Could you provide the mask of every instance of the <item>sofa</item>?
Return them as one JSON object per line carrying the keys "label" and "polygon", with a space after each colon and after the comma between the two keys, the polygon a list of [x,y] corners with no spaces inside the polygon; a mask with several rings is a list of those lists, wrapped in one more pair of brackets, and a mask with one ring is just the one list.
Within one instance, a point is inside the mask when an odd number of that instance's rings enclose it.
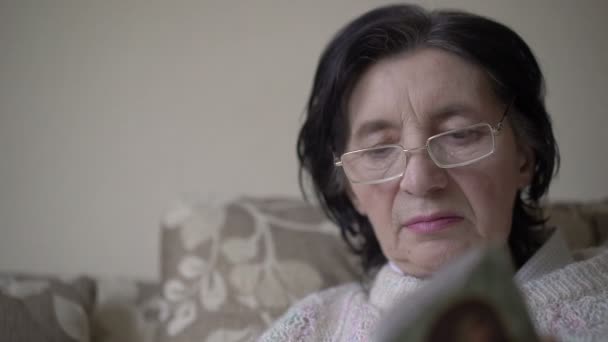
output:
{"label": "sofa", "polygon": [[[250,341],[257,336],[292,303],[309,293],[342,283],[364,279],[356,258],[348,251],[335,226],[328,221],[317,207],[299,199],[283,197],[242,197],[226,201],[181,201],[166,213],[160,225],[160,280],[153,283],[121,278],[102,278],[91,275],[70,278],[14,272],[0,272],[0,335],[3,341],[68,341],[89,342],[155,341],[164,342],[187,341]],[[592,255],[605,245],[608,234],[608,199],[584,202],[554,202],[545,206],[549,224],[560,227],[575,258],[582,259]]]}

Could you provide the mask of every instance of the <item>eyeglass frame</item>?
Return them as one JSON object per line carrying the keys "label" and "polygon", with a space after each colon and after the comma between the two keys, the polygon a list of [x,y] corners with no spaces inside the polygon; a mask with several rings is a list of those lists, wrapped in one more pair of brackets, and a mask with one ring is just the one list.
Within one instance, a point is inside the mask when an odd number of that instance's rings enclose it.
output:
{"label": "eyeglass frame", "polygon": [[[383,148],[391,147],[400,148],[406,155],[421,150],[425,150],[435,165],[440,168],[445,169],[454,168],[469,165],[487,157],[494,153],[495,149],[495,143],[494,136],[498,135],[504,127],[503,123],[514,101],[513,99],[507,106],[501,118],[495,126],[490,125],[489,123],[483,122],[471,125],[466,127],[454,129],[439,133],[427,138],[426,143],[422,146],[414,148],[408,149],[403,148],[400,144],[387,144],[369,148],[360,149],[343,153],[338,160],[334,155],[334,167],[343,167],[342,158],[346,155]],[[491,129],[493,146],[491,151],[483,155],[468,161],[449,165],[445,165],[438,162],[430,151],[429,141],[431,141],[439,137],[450,134],[456,131],[473,128],[477,126],[482,126],[487,125]],[[403,171],[397,175],[383,179],[370,181],[355,181],[351,180],[352,183],[369,185],[382,183],[391,181],[402,177],[405,171]]]}

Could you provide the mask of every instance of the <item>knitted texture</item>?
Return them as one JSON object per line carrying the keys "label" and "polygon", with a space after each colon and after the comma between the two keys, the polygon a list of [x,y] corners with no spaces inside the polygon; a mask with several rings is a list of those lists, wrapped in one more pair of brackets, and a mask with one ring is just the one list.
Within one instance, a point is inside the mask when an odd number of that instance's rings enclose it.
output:
{"label": "knitted texture", "polygon": [[526,299],[535,324],[542,334],[557,336],[564,341],[606,341],[608,337],[608,251],[604,250],[601,254],[588,260],[572,264],[534,280],[520,285]]}
{"label": "knitted texture", "polygon": [[[370,341],[376,326],[384,311],[399,299],[414,293],[426,281],[398,274],[387,265],[380,270],[370,290],[358,284],[350,284],[309,295],[294,306],[261,337],[259,341]],[[574,263],[518,284],[526,300],[535,326],[542,335],[553,335],[561,341],[605,341],[608,337],[608,250],[603,250],[600,254],[588,260]]]}

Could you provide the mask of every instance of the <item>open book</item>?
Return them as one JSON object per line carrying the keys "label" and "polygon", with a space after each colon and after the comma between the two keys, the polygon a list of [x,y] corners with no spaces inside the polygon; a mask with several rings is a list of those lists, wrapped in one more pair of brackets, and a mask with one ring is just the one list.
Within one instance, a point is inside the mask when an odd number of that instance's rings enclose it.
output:
{"label": "open book", "polygon": [[525,303],[513,281],[513,267],[508,253],[500,248],[485,248],[472,251],[436,274],[426,287],[399,303],[386,315],[387,319],[380,324],[377,333],[377,340],[383,342],[412,341],[436,342],[451,341],[495,342],[508,341],[540,341],[531,322]]}

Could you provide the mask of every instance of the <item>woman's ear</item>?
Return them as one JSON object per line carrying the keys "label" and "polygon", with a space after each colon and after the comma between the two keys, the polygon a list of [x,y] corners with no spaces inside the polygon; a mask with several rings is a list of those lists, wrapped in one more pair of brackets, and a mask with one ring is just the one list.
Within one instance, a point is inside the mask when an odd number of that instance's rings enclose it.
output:
{"label": "woman's ear", "polygon": [[533,150],[528,146],[518,148],[519,150],[519,188],[522,189],[530,185],[534,174],[535,164],[535,158]]}

